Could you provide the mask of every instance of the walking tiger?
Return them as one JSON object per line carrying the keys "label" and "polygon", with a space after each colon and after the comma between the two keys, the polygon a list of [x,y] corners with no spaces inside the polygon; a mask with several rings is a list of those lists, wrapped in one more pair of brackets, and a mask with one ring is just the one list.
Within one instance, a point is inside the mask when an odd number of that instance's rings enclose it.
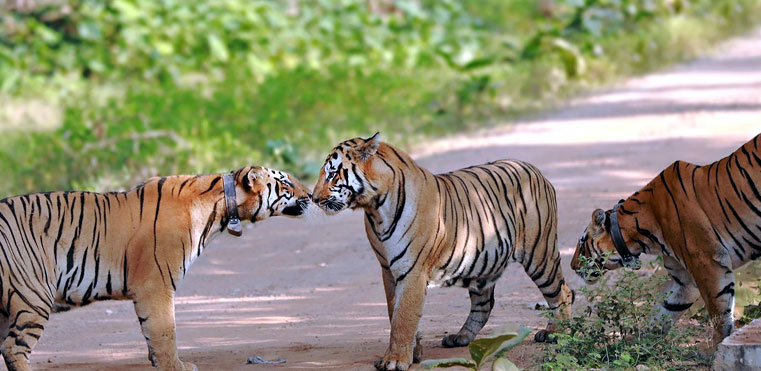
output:
{"label": "walking tiger", "polygon": [[[703,167],[678,160],[665,169],[645,186],[607,211],[595,209],[591,220],[579,240],[570,266],[578,272],[582,267],[581,256],[594,259],[597,267],[606,270],[637,266],[640,253],[660,255],[671,279],[663,288],[667,297],[653,317],[667,317],[666,327],[679,318],[698,298],[702,297],[714,328],[712,342],[714,346],[731,333],[733,326],[735,270],[746,263],[761,257],[761,140],[760,134],[724,158]],[[587,280],[594,281],[595,277],[585,276]]]}

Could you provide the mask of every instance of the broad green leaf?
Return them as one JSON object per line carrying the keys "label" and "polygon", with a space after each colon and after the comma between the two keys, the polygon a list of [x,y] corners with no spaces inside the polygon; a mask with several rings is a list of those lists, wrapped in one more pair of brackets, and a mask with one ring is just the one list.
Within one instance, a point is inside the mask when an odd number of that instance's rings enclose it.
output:
{"label": "broad green leaf", "polygon": [[174,48],[172,44],[168,42],[159,40],[153,42],[153,45],[155,49],[160,55],[165,56],[170,55],[174,52]]}
{"label": "broad green leaf", "polygon": [[34,31],[36,35],[42,39],[45,43],[50,44],[54,44],[60,42],[61,36],[59,33],[43,24],[42,23],[34,22]]}
{"label": "broad green leaf", "polygon": [[493,362],[492,371],[519,371],[520,369],[512,362],[505,358],[499,358]]}
{"label": "broad green leaf", "polygon": [[140,16],[140,12],[139,8],[134,5],[131,1],[123,0],[115,0],[113,3],[114,8],[116,8],[123,17],[129,20],[133,20],[138,18]]}
{"label": "broad green leaf", "polygon": [[530,333],[529,329],[521,326],[516,329],[516,325],[508,325],[500,327],[493,330],[494,334],[500,333],[513,332],[518,333],[516,337],[502,344],[499,349],[494,355],[499,358],[501,357],[508,351],[522,342]]}
{"label": "broad green leaf", "polygon": [[95,59],[88,61],[88,67],[92,70],[96,72],[102,73],[106,70],[106,66],[100,61],[96,59]]}
{"label": "broad green leaf", "polygon": [[465,64],[462,68],[463,70],[467,71],[487,66],[493,63],[494,61],[494,57],[485,57],[483,58],[477,58],[472,60]]}
{"label": "broad green leaf", "polygon": [[229,59],[229,55],[228,50],[224,43],[217,35],[213,34],[208,34],[207,38],[210,50],[212,55],[217,59],[224,62]]}
{"label": "broad green leaf", "polygon": [[565,39],[559,38],[553,38],[551,41],[551,45],[559,54],[566,70],[566,74],[570,77],[575,77],[584,73],[586,69],[586,64],[584,58],[576,47]]}
{"label": "broad green leaf", "polygon": [[102,39],[102,34],[100,26],[97,22],[91,21],[86,21],[79,24],[77,28],[79,35],[84,39],[92,41],[98,41]]}
{"label": "broad green leaf", "polygon": [[436,52],[436,54],[443,58],[447,65],[454,69],[460,69],[460,66],[456,63],[454,61],[452,56],[450,52],[444,48],[437,48],[435,52]]}
{"label": "broad green leaf", "polygon": [[504,343],[518,336],[518,332],[510,332],[508,333],[503,333],[499,335],[477,339],[471,342],[469,346],[469,350],[472,358],[479,366],[487,361],[489,357],[502,348]]}
{"label": "broad green leaf", "polygon": [[457,367],[465,367],[472,370],[477,370],[477,364],[471,360],[468,360],[464,358],[449,358],[447,359],[442,359],[426,360],[420,363],[420,366],[426,369],[442,368]]}

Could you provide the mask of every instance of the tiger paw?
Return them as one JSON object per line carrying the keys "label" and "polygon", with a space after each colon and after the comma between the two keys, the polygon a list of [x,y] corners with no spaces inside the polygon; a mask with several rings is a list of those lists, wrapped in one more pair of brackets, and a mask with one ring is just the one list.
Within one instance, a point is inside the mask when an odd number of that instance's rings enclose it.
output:
{"label": "tiger paw", "polygon": [[472,339],[466,335],[454,334],[449,334],[442,339],[442,346],[446,348],[458,347],[462,347],[466,346],[470,343]]}
{"label": "tiger paw", "polygon": [[406,362],[399,359],[393,359],[396,357],[390,356],[385,356],[379,360],[374,363],[376,370],[389,371],[405,371],[409,369],[411,362],[407,361]]}
{"label": "tiger paw", "polygon": [[182,370],[185,371],[198,371],[198,367],[194,364],[189,362],[182,362],[183,366]]}
{"label": "tiger paw", "polygon": [[158,362],[155,356],[155,354],[151,346],[149,349],[148,359],[151,363],[154,368],[158,367]]}
{"label": "tiger paw", "polygon": [[195,364],[188,362],[177,361],[169,365],[164,365],[163,367],[160,363],[157,367],[158,370],[162,370],[183,371],[198,371],[198,367]]}
{"label": "tiger paw", "polygon": [[413,363],[419,363],[422,359],[423,351],[423,347],[421,343],[422,339],[422,336],[420,332],[416,332],[416,339],[415,346],[413,352]]}
{"label": "tiger paw", "polygon": [[543,329],[537,332],[534,338],[535,342],[542,343],[556,343],[557,341],[557,337],[555,336],[551,336],[552,334],[553,333]]}

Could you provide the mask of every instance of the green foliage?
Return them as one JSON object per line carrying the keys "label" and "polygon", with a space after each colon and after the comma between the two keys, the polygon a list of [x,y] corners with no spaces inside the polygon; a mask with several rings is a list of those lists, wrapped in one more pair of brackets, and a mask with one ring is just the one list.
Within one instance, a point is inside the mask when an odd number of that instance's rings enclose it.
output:
{"label": "green foliage", "polygon": [[510,326],[494,329],[491,336],[483,337],[472,341],[469,345],[469,351],[472,359],[456,358],[428,360],[421,362],[421,366],[426,369],[456,367],[465,367],[472,370],[478,370],[484,365],[493,360],[494,360],[492,368],[494,371],[501,370],[517,370],[517,367],[511,362],[503,357],[505,353],[520,343],[530,332],[527,328],[523,327],[516,329]]}
{"label": "green foliage", "polygon": [[752,262],[734,273],[737,284],[735,288],[735,315],[741,325],[745,325],[749,323],[753,320],[761,317],[761,278],[761,262]]}
{"label": "green foliage", "polygon": [[222,77],[226,68],[234,66],[238,73],[259,82],[277,72],[299,68],[317,70],[338,66],[380,69],[423,67],[437,63],[433,54],[440,50],[450,53],[458,62],[467,63],[477,51],[483,34],[471,25],[472,19],[464,15],[457,1],[437,1],[424,11],[412,3],[398,2],[398,15],[386,16],[369,12],[363,0],[325,0],[302,2],[298,16],[288,15],[278,1],[225,0],[221,1],[193,0],[166,0],[146,2],[137,0],[75,0],[66,6],[52,7],[31,12],[8,12],[2,15],[5,24],[0,27],[0,54],[9,60],[14,72],[32,71],[40,75],[76,75],[115,79],[133,77],[180,83],[199,74],[212,81]]}
{"label": "green foliage", "polygon": [[[688,369],[701,364],[706,365],[708,360],[701,358],[696,346],[692,345],[696,332],[696,328],[675,326],[668,332],[661,331],[665,324],[658,321],[667,319],[652,318],[655,308],[666,299],[660,288],[668,278],[658,263],[658,269],[643,280],[632,270],[622,270],[616,282],[610,281],[612,274],[603,275],[597,284],[580,288],[590,304],[580,313],[567,320],[563,320],[558,323],[557,343],[546,347],[542,368],[546,370],[589,369],[593,368],[616,369],[630,369],[641,364],[657,368]],[[584,261],[584,274],[602,274],[601,268],[596,267],[592,258]]]}
{"label": "green foliage", "polygon": [[[545,8],[530,0],[489,0],[464,2],[453,0],[394,1],[395,8],[387,12],[371,12],[365,0],[300,0],[297,13],[287,11],[285,2],[272,0],[163,0],[148,2],[136,0],[63,0],[19,10],[0,5],[0,146],[0,170],[7,178],[0,185],[0,196],[44,190],[81,188],[90,190],[123,189],[158,174],[222,171],[252,163],[281,167],[303,177],[313,177],[326,149],[341,139],[383,131],[386,139],[404,146],[427,137],[483,126],[545,107],[580,89],[695,55],[713,41],[746,28],[761,19],[761,0],[677,0],[555,0]],[[28,100],[46,107],[54,121],[35,127],[36,117],[6,115]]]}
{"label": "green foliage", "polygon": [[506,358],[499,358],[494,361],[492,368],[492,371],[518,371],[520,370],[516,365]]}

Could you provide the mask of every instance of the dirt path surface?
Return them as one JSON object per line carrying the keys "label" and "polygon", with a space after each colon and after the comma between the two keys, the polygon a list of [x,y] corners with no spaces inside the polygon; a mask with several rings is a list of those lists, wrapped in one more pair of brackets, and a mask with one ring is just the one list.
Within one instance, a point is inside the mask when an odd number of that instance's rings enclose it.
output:
{"label": "dirt path surface", "polygon": [[[536,165],[555,184],[559,205],[559,236],[565,275],[573,288],[582,284],[568,266],[575,242],[595,207],[610,208],[618,199],[632,193],[676,159],[706,164],[726,155],[761,131],[761,30],[718,47],[714,56],[626,82],[621,86],[574,101],[561,110],[506,127],[432,142],[415,150],[417,161],[437,173],[501,158],[523,159]],[[386,349],[389,331],[379,267],[365,237],[362,212],[345,212],[331,218],[314,209],[308,220],[273,219],[246,230],[242,238],[219,237],[192,268],[177,294],[177,327],[181,357],[206,370],[319,369],[367,370]],[[131,302],[102,302],[53,316],[31,358],[37,370],[112,369],[129,370],[148,369],[147,352]],[[466,349],[441,349],[440,340],[445,333],[458,330],[470,310],[466,289],[429,289],[420,329],[424,336],[425,358],[465,356]],[[546,323],[532,305],[542,300],[540,293],[518,265],[513,265],[497,284],[495,309],[487,327],[520,322],[536,330]],[[509,353],[511,358],[522,367],[531,366],[542,348],[529,340]],[[276,366],[245,365],[246,358],[255,354],[267,359],[286,358],[287,363]],[[334,144],[326,143],[326,152]]]}

